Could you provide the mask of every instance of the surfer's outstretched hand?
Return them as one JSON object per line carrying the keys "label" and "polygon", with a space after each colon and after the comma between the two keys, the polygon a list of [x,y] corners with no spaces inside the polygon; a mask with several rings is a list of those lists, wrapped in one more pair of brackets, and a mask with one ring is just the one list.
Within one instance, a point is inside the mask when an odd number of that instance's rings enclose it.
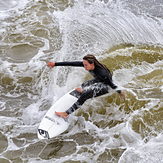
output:
{"label": "surfer's outstretched hand", "polygon": [[62,117],[66,119],[68,118],[68,114],[65,112],[56,112],[55,110],[55,114]]}
{"label": "surfer's outstretched hand", "polygon": [[53,68],[55,66],[55,62],[53,62],[49,61],[47,64],[48,67]]}

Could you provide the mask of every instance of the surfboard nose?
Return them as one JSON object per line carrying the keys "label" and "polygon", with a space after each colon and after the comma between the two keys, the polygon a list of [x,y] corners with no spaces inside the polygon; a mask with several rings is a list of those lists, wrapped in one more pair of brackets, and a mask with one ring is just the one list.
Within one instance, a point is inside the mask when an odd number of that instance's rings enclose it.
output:
{"label": "surfboard nose", "polygon": [[38,129],[38,138],[41,139],[50,139],[48,132],[44,130],[40,129]]}

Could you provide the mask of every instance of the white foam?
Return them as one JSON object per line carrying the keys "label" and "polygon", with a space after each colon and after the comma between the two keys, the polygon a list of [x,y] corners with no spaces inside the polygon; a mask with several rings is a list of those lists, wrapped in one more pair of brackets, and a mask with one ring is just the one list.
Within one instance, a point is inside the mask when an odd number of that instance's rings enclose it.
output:
{"label": "white foam", "polygon": [[119,163],[133,162],[142,163],[155,163],[153,162],[157,163],[161,163],[163,159],[163,143],[158,143],[154,142],[153,144],[149,143],[145,144],[142,146],[138,146],[129,148],[124,152],[119,161]]}
{"label": "white foam", "polygon": [[[86,72],[81,68],[67,68],[56,67],[51,70],[46,67],[46,63],[50,58],[54,61],[73,60],[82,60],[82,56],[88,53],[92,53],[96,55],[98,59],[106,59],[110,57],[121,56],[131,56],[134,51],[139,51],[136,47],[117,50],[108,54],[107,51],[114,46],[127,43],[133,43],[133,45],[144,44],[162,44],[163,39],[161,26],[158,25],[156,20],[133,14],[127,11],[119,4],[123,1],[102,1],[98,0],[92,1],[80,1],[76,0],[71,7],[69,7],[64,10],[55,10],[53,6],[54,12],[51,18],[56,20],[57,24],[50,24],[52,29],[59,25],[59,33],[62,38],[62,48],[52,52],[48,52],[50,49],[51,38],[41,39],[45,44],[33,58],[29,62],[23,63],[13,63],[7,61],[2,61],[0,69],[4,76],[9,76],[14,79],[15,89],[20,88],[18,94],[5,93],[7,100],[16,97],[27,91],[27,98],[33,99],[32,103],[25,103],[25,107],[22,103],[24,99],[15,106],[19,108],[18,113],[22,113],[20,120],[10,117],[1,117],[1,123],[0,128],[6,132],[9,139],[12,137],[14,138],[21,133],[36,133],[38,125],[43,116],[53,103],[57,101],[60,97],[73,88],[81,84],[85,78]],[[68,132],[61,135],[61,139],[67,139],[67,141],[72,141],[68,137],[82,132],[86,132],[94,138],[94,142],[90,144],[77,145],[77,150],[72,154],[61,157],[59,161],[79,160],[88,162],[97,161],[97,157],[108,149],[117,148],[127,149],[120,159],[119,163],[132,162],[132,155],[134,160],[143,163],[161,159],[162,155],[162,137],[156,139],[152,139],[146,144],[144,144],[140,135],[134,132],[130,123],[136,114],[140,114],[139,110],[126,114],[123,110],[119,110],[122,105],[117,105],[115,101],[119,101],[116,96],[111,104],[106,104],[106,115],[102,115],[98,114],[98,103],[101,107],[103,100],[95,99],[90,102],[83,108],[83,112],[90,114],[87,121],[84,117],[71,115],[72,123]],[[134,79],[150,73],[154,70],[162,68],[162,61],[153,64],[144,62],[139,65],[131,66],[124,68],[116,69],[113,74],[113,78],[116,84],[122,87],[131,83],[137,88],[139,81]],[[23,13],[23,7],[29,2],[33,2],[31,7],[33,10],[39,1],[26,0],[22,1],[18,1],[14,0],[12,6],[5,11],[0,11],[0,19],[3,20],[7,17],[10,17],[13,11],[17,13]],[[109,121],[114,120],[120,121],[120,124],[117,124],[109,129],[109,125],[104,128],[99,127],[95,124],[100,122],[100,120]],[[33,79],[29,85],[30,91],[22,88],[26,85],[17,83],[18,79],[28,76]],[[155,102],[151,101],[143,108],[139,108],[142,112],[146,109],[151,109],[159,104],[160,100]],[[41,9],[38,14],[33,14],[33,23],[37,20],[42,26]],[[38,158],[38,156],[31,156],[37,158],[27,158],[29,162],[48,162]],[[21,30],[14,22],[12,23],[19,29],[13,29],[11,33],[16,30],[21,33],[24,30],[31,31],[33,27],[27,29],[23,26]],[[0,31],[2,34],[11,25],[5,22],[0,25],[4,27]],[[49,158],[49,162],[58,162],[58,158]],[[0,104],[2,111],[6,108],[6,102]],[[130,101],[135,100],[128,96],[126,102],[130,106]],[[133,91],[135,96],[137,95],[132,88],[127,88],[128,93]],[[16,149],[12,141],[9,149]],[[144,52],[149,53],[144,48],[138,52]],[[88,150],[79,151],[80,147]],[[61,141],[57,138],[51,141]],[[29,32],[25,32],[25,36],[28,36]],[[21,24],[21,15],[18,22]],[[9,116],[10,111],[5,110]],[[26,17],[27,21],[32,17]],[[32,144],[28,140],[27,145]],[[36,94],[32,89],[37,90]],[[90,111],[91,106],[94,110]],[[7,38],[5,43],[2,41],[6,46]],[[141,82],[146,86],[146,83]],[[44,110],[41,110],[41,105]],[[162,20],[159,21],[163,24]],[[163,87],[161,86],[162,92]]]}
{"label": "white foam", "polygon": [[0,2],[0,20],[4,20],[6,18],[10,16],[12,16],[12,12],[10,11],[17,12],[21,12],[17,9],[21,9],[25,7],[24,6],[27,4],[28,0],[22,0],[24,1],[16,0],[8,0]]}

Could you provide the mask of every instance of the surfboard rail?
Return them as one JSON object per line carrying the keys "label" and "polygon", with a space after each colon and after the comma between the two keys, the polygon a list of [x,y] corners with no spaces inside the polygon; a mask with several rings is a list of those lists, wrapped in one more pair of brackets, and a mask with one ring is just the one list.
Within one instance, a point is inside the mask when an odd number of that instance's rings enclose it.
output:
{"label": "surfboard rail", "polygon": [[80,96],[82,94],[74,89],[67,93],[58,100],[47,112],[44,116],[38,128],[37,134],[39,139],[49,139],[55,137],[59,135],[68,129],[69,125],[69,119],[62,118],[55,114],[55,111],[59,112],[63,112],[70,108],[76,101]]}

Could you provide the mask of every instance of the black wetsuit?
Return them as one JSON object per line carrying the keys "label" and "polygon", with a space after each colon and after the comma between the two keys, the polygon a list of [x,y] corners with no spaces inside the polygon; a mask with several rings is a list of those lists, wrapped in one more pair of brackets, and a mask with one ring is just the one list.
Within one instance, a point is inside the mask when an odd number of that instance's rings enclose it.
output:
{"label": "black wetsuit", "polygon": [[[95,66],[94,70],[90,70],[89,73],[95,78],[90,80],[89,80],[82,84],[82,90],[83,90],[80,96],[76,102],[65,112],[68,114],[70,114],[76,110],[80,107],[81,107],[86,100],[91,98],[93,97],[97,97],[103,95],[107,93],[109,93],[109,87],[111,87],[113,89],[117,89],[117,86],[113,83],[111,74],[108,68],[106,67],[108,71],[108,72],[100,67],[95,65]],[[79,61],[76,61],[72,62],[57,62],[56,61],[55,66],[71,66],[84,67],[83,62]],[[121,93],[121,90],[115,90],[119,93]]]}

